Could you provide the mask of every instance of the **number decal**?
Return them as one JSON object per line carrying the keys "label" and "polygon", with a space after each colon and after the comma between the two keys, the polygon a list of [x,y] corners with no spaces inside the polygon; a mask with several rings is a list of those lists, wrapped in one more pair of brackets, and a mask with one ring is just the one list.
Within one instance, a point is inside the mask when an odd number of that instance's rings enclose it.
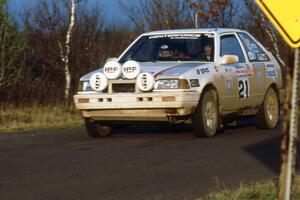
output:
{"label": "number decal", "polygon": [[240,79],[239,82],[239,98],[249,98],[249,83],[248,79]]}

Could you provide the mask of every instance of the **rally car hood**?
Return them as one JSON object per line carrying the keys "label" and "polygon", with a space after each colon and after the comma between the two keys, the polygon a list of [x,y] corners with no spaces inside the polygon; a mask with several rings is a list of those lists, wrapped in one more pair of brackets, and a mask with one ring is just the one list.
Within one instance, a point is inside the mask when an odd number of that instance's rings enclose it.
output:
{"label": "rally car hood", "polygon": [[[194,68],[209,63],[197,62],[145,62],[143,63],[139,63],[141,67],[141,71],[143,72],[147,72],[151,74],[156,77],[159,76],[178,76],[182,75],[186,72]],[[97,72],[99,72],[103,73],[103,69],[101,68],[84,75],[81,79],[83,81],[88,81],[92,75],[93,74]]]}

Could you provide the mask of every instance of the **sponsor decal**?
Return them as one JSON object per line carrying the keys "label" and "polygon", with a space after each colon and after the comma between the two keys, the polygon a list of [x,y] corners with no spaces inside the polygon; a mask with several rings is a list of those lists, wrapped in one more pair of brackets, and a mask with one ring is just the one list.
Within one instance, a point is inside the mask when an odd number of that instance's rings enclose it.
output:
{"label": "sponsor decal", "polygon": [[248,75],[246,74],[241,74],[237,77],[242,78],[248,78]]}
{"label": "sponsor decal", "polygon": [[196,70],[196,71],[198,75],[203,74],[208,74],[210,72],[209,68],[200,68]]}
{"label": "sponsor decal", "polygon": [[225,71],[226,72],[232,72],[232,68],[227,68],[226,66]]}
{"label": "sponsor decal", "polygon": [[247,39],[246,38],[247,42],[247,47],[249,50],[253,50],[257,49],[257,45],[254,43],[249,43],[251,42]]}
{"label": "sponsor decal", "polygon": [[268,60],[268,58],[266,54],[262,53],[263,54],[257,54],[258,60],[260,61],[264,61]]}
{"label": "sponsor decal", "polygon": [[256,56],[255,55],[253,52],[247,52],[250,60],[256,60]]}
{"label": "sponsor decal", "polygon": [[247,46],[248,52],[250,52],[254,53],[254,54],[259,52],[257,45],[255,43],[251,43],[248,39],[245,39],[245,42]]}
{"label": "sponsor decal", "polygon": [[111,61],[107,62],[104,66],[103,71],[105,76],[109,79],[114,79],[118,78],[121,74],[122,71],[121,66],[117,61]]}
{"label": "sponsor decal", "polygon": [[136,71],[137,70],[137,66],[130,66],[123,69],[123,71],[127,73],[131,73]]}
{"label": "sponsor decal", "polygon": [[238,64],[233,67],[237,69],[241,69],[245,68],[245,65],[241,64]]}
{"label": "sponsor decal", "polygon": [[190,79],[190,83],[191,87],[199,87],[200,86],[199,81],[198,79]]}
{"label": "sponsor decal", "polygon": [[139,64],[135,61],[131,60],[124,63],[122,70],[122,72],[125,78],[129,79],[133,79],[137,77],[140,73],[141,72],[141,68]]}
{"label": "sponsor decal", "polygon": [[275,68],[275,65],[273,64],[266,64],[266,67],[269,68]]}
{"label": "sponsor decal", "polygon": [[277,77],[277,72],[274,70],[267,70],[266,73],[267,78],[268,77],[273,77],[271,78]]}
{"label": "sponsor decal", "polygon": [[265,64],[263,63],[253,63],[254,68],[265,68]]}
{"label": "sponsor decal", "polygon": [[116,67],[110,66],[112,67],[108,67],[104,68],[104,72],[107,73],[113,73],[118,70],[118,67]]}
{"label": "sponsor decal", "polygon": [[184,33],[182,34],[167,34],[155,35],[149,36],[149,39],[156,39],[163,38],[178,39],[198,39],[203,34],[195,33]]}
{"label": "sponsor decal", "polygon": [[250,91],[249,80],[245,78],[239,78],[238,82],[239,88],[238,94],[240,99],[244,99],[249,98]]}
{"label": "sponsor decal", "polygon": [[248,72],[248,69],[244,69],[246,68],[242,69],[236,69],[236,73],[243,74]]}
{"label": "sponsor decal", "polygon": [[162,38],[177,39],[197,39],[204,35],[205,36],[209,38],[213,38],[214,36],[214,34],[210,33],[201,34],[199,33],[176,33],[172,34],[165,34],[155,35],[149,36],[149,39],[158,39]]}

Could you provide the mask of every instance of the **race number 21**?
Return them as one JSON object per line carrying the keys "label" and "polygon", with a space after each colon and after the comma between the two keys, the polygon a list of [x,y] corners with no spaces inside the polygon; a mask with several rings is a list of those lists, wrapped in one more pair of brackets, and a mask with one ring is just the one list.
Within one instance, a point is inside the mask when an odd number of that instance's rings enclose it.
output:
{"label": "race number 21", "polygon": [[239,82],[239,98],[248,98],[249,96],[249,80],[247,79],[240,79]]}

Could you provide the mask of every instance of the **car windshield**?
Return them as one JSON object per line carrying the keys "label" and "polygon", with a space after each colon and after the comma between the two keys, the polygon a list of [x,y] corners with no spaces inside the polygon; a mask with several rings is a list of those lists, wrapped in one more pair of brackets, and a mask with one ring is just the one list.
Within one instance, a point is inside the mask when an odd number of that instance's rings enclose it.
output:
{"label": "car windshield", "polygon": [[158,35],[142,36],[138,41],[134,43],[128,51],[121,57],[120,62],[123,63],[129,60],[134,60],[140,62],[146,62],[169,61],[195,61],[212,62],[214,59],[214,35],[210,33],[205,34],[195,33],[188,33],[184,34],[164,34]]}

